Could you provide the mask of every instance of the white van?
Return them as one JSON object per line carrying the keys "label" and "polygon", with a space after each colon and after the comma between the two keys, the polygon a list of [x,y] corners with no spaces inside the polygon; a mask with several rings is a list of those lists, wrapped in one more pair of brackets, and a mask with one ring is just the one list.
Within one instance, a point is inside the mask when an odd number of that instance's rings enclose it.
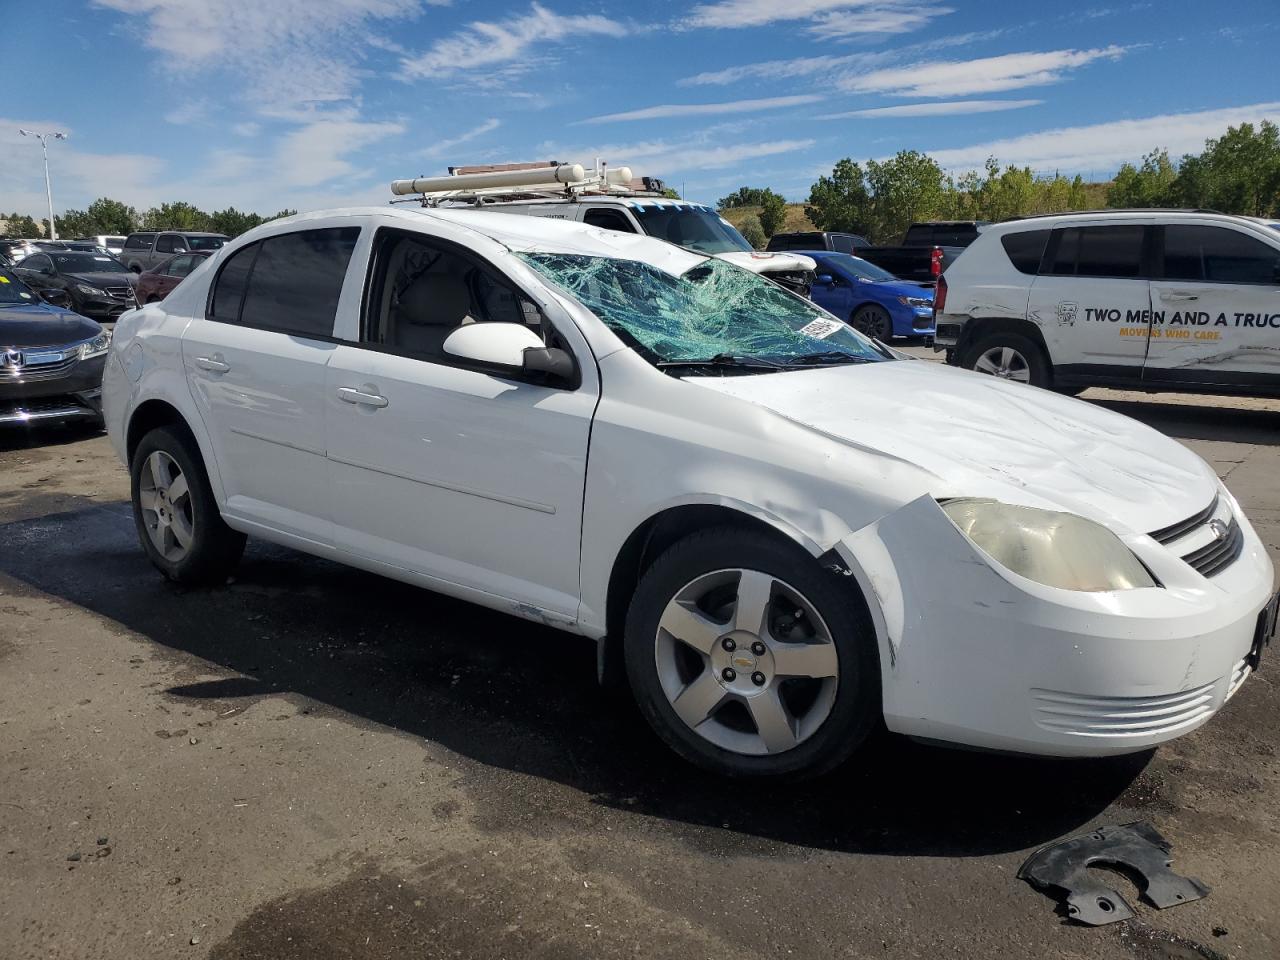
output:
{"label": "white van", "polygon": [[1208,212],[1143,210],[1081,213],[1024,219],[992,226],[946,271],[935,294],[936,349],[945,349],[952,364],[1006,378],[1073,392],[1093,384],[1147,389],[1280,395],[1280,222]]}

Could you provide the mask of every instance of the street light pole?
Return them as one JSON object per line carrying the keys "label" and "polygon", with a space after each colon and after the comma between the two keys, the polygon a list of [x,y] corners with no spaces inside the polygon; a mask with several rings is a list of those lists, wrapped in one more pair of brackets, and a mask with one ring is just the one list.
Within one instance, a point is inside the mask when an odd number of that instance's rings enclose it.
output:
{"label": "street light pole", "polygon": [[66,134],[61,132],[41,133],[20,128],[20,133],[24,136],[33,136],[40,140],[42,148],[45,181],[49,215],[50,233],[49,240],[57,239],[48,162],[46,137],[52,137],[59,140],[67,139]]}

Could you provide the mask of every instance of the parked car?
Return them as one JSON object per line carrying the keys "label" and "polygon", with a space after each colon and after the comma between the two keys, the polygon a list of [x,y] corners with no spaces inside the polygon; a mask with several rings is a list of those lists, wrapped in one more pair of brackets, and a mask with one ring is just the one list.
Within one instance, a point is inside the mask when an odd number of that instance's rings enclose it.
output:
{"label": "parked car", "polygon": [[862,248],[872,246],[871,242],[861,235],[849,233],[817,231],[777,233],[770,237],[766,247],[766,251],[798,251],[823,250],[855,255]]}
{"label": "parked car", "polygon": [[94,235],[96,236],[76,238],[79,241],[86,241],[95,243],[117,257],[121,255],[126,238],[122,236],[114,235]]}
{"label": "parked car", "polygon": [[163,300],[185,277],[211,255],[207,252],[192,252],[171,257],[160,264],[141,273],[138,277],[135,294],[138,303],[147,304]]}
{"label": "parked car", "polygon": [[1154,390],[1184,390],[1280,395],[1280,233],[1267,221],[1205,212],[1144,210],[1083,213],[1023,219],[991,226],[946,273],[936,296],[937,348],[946,350],[949,362],[996,376],[1074,392],[1094,383]]}
{"label": "parked car", "polygon": [[[73,420],[101,423],[101,382],[110,337],[99,324],[59,306],[48,304],[11,271],[0,267],[0,428],[46,421]],[[50,292],[54,300],[61,299],[58,292]]]}
{"label": "parked car", "polygon": [[973,243],[990,224],[990,221],[970,220],[958,221],[924,221],[912,223],[906,231],[902,240],[902,246],[931,246],[964,248]]}
{"label": "parked car", "polygon": [[815,303],[844,320],[863,333],[885,342],[895,337],[927,337],[933,335],[933,288],[898,280],[888,271],[853,256],[821,250],[800,252],[813,258],[817,264],[817,275],[811,296]]}
{"label": "parked car", "polygon": [[12,263],[17,263],[34,253],[55,251],[68,249],[63,241],[55,241],[24,239],[15,241],[5,241],[9,244],[7,253]]}
{"label": "parked car", "polygon": [[104,322],[112,322],[122,313],[136,304],[133,288],[137,280],[117,259],[107,254],[57,250],[32,254],[12,268],[26,285],[39,292],[58,290],[65,292],[72,309],[85,316]]}
{"label": "parked car", "polygon": [[133,512],[142,548],[162,574],[181,583],[224,583],[250,534],[594,639],[607,674],[619,651],[642,713],[671,748],[708,769],[736,776],[814,775],[843,761],[881,721],[898,733],[988,748],[1070,756],[1141,751],[1205,724],[1256,666],[1274,624],[1274,572],[1267,550],[1213,469],[1187,447],[1131,419],[1089,403],[897,355],[760,276],[666,242],[535,217],[373,206],[278,219],[237,237],[163,301],[129,312],[118,325],[103,385],[110,442],[130,469]]}
{"label": "parked car", "polygon": [[205,232],[162,231],[158,232],[137,232],[129,235],[125,240],[120,258],[129,270],[138,273],[151,268],[175,254],[195,251],[208,253],[220,248],[228,239],[225,235]]}

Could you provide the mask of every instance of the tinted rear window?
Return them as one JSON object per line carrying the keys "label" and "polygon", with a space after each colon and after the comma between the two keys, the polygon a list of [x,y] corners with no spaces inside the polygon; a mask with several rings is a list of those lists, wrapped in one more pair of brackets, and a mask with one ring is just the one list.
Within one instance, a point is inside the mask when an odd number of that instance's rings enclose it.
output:
{"label": "tinted rear window", "polygon": [[358,226],[302,231],[269,238],[261,242],[261,249],[252,270],[241,316],[241,324],[309,336],[332,337],[337,304],[348,264],[359,234]]}
{"label": "tinted rear window", "polygon": [[826,245],[822,233],[804,233],[802,234],[791,234],[772,237],[766,248],[773,251],[783,250],[806,249],[825,249]]}
{"label": "tinted rear window", "polygon": [[215,283],[208,313],[208,319],[224,322],[238,323],[241,304],[248,277],[261,244],[253,243],[235,252],[222,267]]}
{"label": "tinted rear window", "polygon": [[1048,229],[1007,234],[1001,238],[1001,243],[1013,266],[1021,273],[1035,275],[1039,270],[1040,264],[1050,232]]}
{"label": "tinted rear window", "polygon": [[137,234],[129,236],[124,245],[127,249],[134,249],[149,248],[154,238],[154,234]]}
{"label": "tinted rear window", "polygon": [[1061,230],[1056,255],[1050,273],[1061,276],[1069,275],[1105,278],[1138,278],[1141,274],[1142,248],[1145,228],[1139,225],[1120,225],[1073,228]]}

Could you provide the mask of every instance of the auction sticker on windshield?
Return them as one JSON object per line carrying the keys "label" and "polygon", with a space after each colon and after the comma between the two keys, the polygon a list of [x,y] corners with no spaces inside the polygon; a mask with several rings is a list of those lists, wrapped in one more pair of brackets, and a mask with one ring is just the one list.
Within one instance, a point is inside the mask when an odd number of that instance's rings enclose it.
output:
{"label": "auction sticker on windshield", "polygon": [[799,333],[818,339],[825,339],[845,325],[840,321],[823,318],[817,318],[800,329]]}

